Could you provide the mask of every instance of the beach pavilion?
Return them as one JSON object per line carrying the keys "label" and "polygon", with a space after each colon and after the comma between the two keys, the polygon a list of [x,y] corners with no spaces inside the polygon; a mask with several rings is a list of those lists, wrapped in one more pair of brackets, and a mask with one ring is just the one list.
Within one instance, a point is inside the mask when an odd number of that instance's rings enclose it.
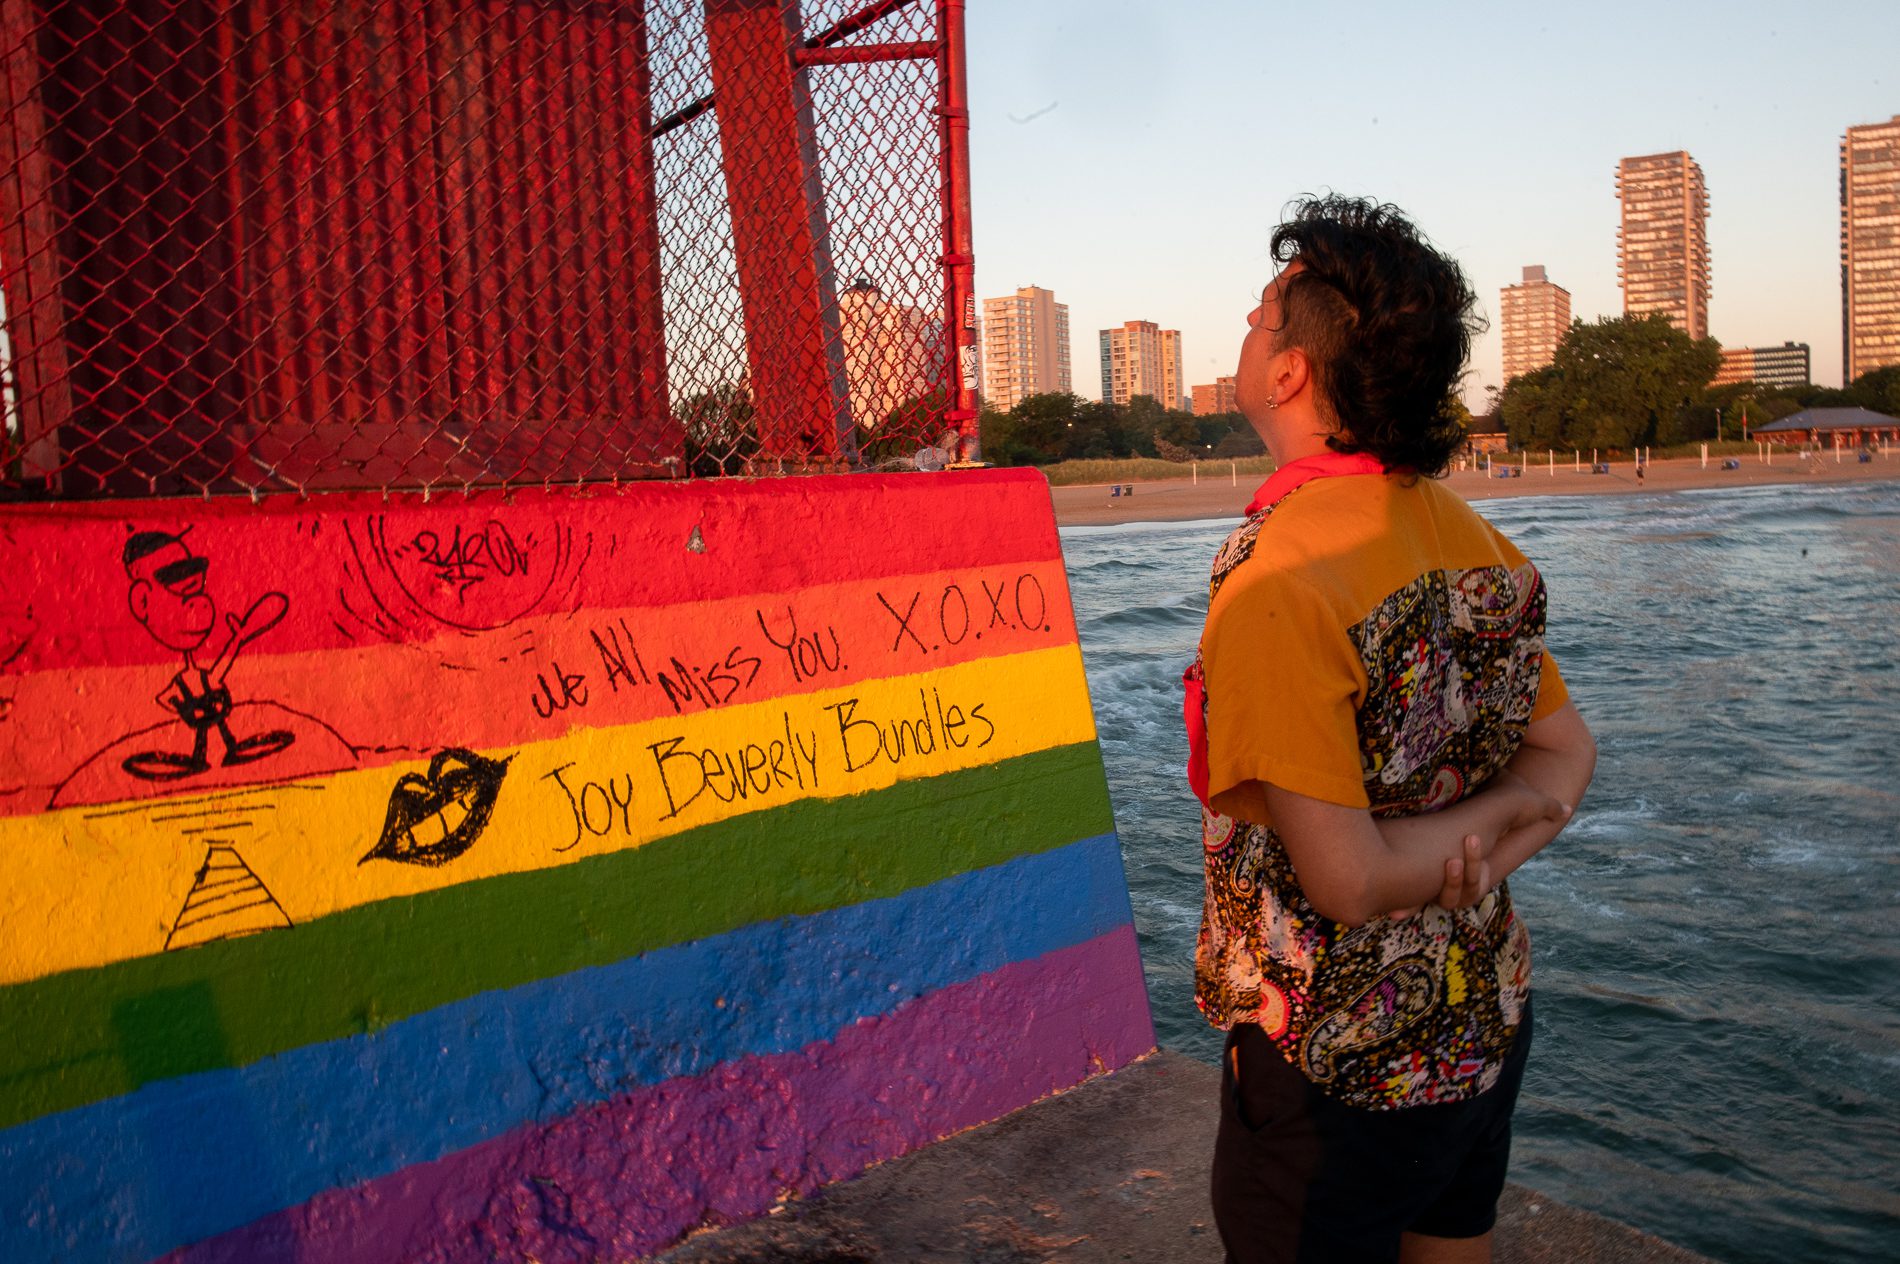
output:
{"label": "beach pavilion", "polygon": [[1771,423],[1751,427],[1750,436],[1763,441],[1803,446],[1811,445],[1848,448],[1900,442],[1900,419],[1859,407],[1808,408]]}

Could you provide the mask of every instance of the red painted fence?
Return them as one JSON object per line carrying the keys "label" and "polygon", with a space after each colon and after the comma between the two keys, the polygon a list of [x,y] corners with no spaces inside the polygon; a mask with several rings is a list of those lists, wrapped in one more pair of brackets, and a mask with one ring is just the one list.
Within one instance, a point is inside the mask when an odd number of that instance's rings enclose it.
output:
{"label": "red painted fence", "polygon": [[960,0],[0,0],[0,406],[0,496],[80,496],[525,484],[914,463],[924,447],[974,456],[974,356]]}

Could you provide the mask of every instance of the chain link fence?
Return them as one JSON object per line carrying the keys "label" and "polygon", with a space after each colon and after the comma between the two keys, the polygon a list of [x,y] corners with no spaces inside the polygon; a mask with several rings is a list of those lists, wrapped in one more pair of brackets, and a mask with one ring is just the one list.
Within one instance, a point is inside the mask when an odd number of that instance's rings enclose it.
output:
{"label": "chain link fence", "polygon": [[0,495],[80,497],[363,488],[441,488],[909,465],[971,454],[975,409],[959,0],[0,0],[0,406]]}

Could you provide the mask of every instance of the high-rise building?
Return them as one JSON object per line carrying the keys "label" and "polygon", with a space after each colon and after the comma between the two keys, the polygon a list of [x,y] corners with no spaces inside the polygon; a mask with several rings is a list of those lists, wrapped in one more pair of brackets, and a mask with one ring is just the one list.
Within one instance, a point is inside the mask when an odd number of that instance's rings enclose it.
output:
{"label": "high-rise building", "polygon": [[1179,330],[1161,330],[1153,321],[1129,321],[1119,328],[1099,331],[1103,402],[1126,404],[1135,396],[1148,395],[1169,409],[1181,409],[1182,356]]}
{"label": "high-rise building", "polygon": [[1221,376],[1212,384],[1192,386],[1192,410],[1195,416],[1206,416],[1236,412],[1235,378],[1231,376]]}
{"label": "high-rise building", "polygon": [[1028,395],[1073,391],[1069,307],[1054,301],[1053,292],[1033,286],[1021,287],[1012,295],[984,300],[981,338],[983,395],[986,405],[998,411],[1008,411]]}
{"label": "high-rise building", "polygon": [[1848,127],[1840,144],[1840,256],[1842,283],[1843,381],[1847,385],[1870,370],[1900,363],[1900,117],[1899,113],[1887,122]]}
{"label": "high-rise building", "polygon": [[1521,283],[1502,288],[1500,316],[1503,357],[1503,378],[1506,383],[1516,377],[1550,364],[1571,320],[1571,297],[1568,291],[1548,280],[1545,267],[1539,265],[1523,267]]}
{"label": "high-rise building", "polygon": [[839,296],[839,312],[846,384],[854,422],[869,432],[879,428],[893,411],[929,393],[939,381],[946,342],[943,324],[935,313],[888,301],[876,285],[861,276]]}
{"label": "high-rise building", "polygon": [[1168,408],[1184,410],[1190,405],[1184,377],[1181,336],[1178,330],[1162,330],[1160,334],[1160,346],[1162,362],[1162,392],[1157,398]]}
{"label": "high-rise building", "polygon": [[1711,384],[1717,386],[1743,382],[1754,382],[1764,386],[1783,387],[1810,385],[1811,360],[1809,344],[1789,341],[1777,347],[1723,349],[1721,364]]}
{"label": "high-rise building", "polygon": [[1618,234],[1619,276],[1626,316],[1661,312],[1678,328],[1698,339],[1708,335],[1708,307],[1711,289],[1707,233],[1708,197],[1701,167],[1684,151],[1621,159],[1616,176],[1622,216]]}

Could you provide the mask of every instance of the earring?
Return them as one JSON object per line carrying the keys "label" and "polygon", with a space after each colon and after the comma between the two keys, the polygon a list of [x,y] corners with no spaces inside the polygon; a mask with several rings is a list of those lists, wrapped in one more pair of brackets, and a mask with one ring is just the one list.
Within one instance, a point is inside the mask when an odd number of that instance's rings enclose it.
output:
{"label": "earring", "polygon": [[1266,406],[1268,410],[1273,410],[1277,408],[1277,399],[1271,396],[1266,402]]}

